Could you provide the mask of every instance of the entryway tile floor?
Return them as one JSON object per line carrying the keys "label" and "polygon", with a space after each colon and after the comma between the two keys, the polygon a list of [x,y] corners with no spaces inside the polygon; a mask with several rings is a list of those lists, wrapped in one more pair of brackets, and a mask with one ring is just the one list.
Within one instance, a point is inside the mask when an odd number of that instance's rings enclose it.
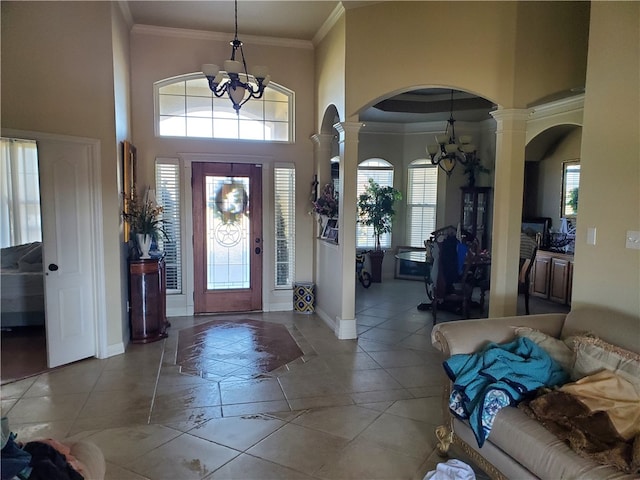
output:
{"label": "entryway tile floor", "polygon": [[[39,437],[87,439],[101,447],[107,461],[107,480],[173,479],[421,479],[442,460],[435,452],[435,427],[442,423],[441,385],[444,379],[440,355],[431,345],[432,314],[415,309],[425,298],[421,282],[397,280],[372,285],[368,290],[357,285],[357,340],[339,340],[317,315],[281,312],[172,318],[168,338],[154,343],[128,346],[126,353],[105,360],[91,359],[1,386],[1,409],[19,440],[26,441]],[[288,344],[285,361],[278,368],[268,349],[280,340],[295,339],[295,345]],[[226,325],[234,341],[224,337],[224,329],[208,330],[205,325]],[[447,312],[439,312],[438,322],[460,318]],[[246,332],[233,331],[233,320],[247,327]],[[268,371],[256,371],[256,365],[264,366],[268,356]],[[210,345],[218,344],[220,352],[212,352]],[[210,346],[202,339],[209,334]]]}

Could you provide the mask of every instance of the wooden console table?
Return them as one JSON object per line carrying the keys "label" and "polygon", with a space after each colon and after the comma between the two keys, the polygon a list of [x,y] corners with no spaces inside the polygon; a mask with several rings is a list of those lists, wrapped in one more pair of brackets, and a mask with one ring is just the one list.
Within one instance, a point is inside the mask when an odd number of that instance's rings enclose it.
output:
{"label": "wooden console table", "polygon": [[159,340],[168,336],[166,330],[169,325],[166,319],[166,278],[165,263],[163,258],[153,258],[149,259],[129,260],[129,306],[131,339],[132,343],[147,343]]}

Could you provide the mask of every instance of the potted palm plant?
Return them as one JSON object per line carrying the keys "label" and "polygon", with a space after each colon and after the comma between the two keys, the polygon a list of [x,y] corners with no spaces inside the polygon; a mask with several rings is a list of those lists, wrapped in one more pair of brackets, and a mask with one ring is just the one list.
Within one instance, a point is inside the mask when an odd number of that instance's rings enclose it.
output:
{"label": "potted palm plant", "polygon": [[359,223],[364,225],[373,227],[375,242],[375,247],[369,254],[371,264],[372,282],[381,282],[382,263],[384,256],[384,252],[381,247],[380,240],[381,235],[392,231],[392,221],[395,214],[394,205],[395,201],[402,199],[401,192],[390,186],[383,187],[370,178],[369,183],[364,193],[359,196],[358,203],[358,207]]}

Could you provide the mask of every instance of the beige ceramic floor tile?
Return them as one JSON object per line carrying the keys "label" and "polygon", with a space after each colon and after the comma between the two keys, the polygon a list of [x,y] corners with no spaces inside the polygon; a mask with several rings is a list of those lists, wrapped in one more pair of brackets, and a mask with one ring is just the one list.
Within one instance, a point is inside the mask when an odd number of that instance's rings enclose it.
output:
{"label": "beige ceramic floor tile", "polygon": [[266,413],[287,412],[291,410],[289,404],[284,400],[278,400],[274,401],[260,402],[237,404],[227,405],[222,406],[223,417],[228,417]]}
{"label": "beige ceramic floor tile", "polygon": [[10,412],[11,422],[16,423],[26,423],[70,420],[74,419],[86,401],[89,393],[77,393],[75,394],[58,394],[51,396],[27,398],[20,399],[13,407]]}
{"label": "beige ceramic floor tile", "polygon": [[140,475],[130,470],[113,463],[107,461],[106,468],[106,472],[104,480],[152,480]]}
{"label": "beige ceramic floor tile", "polygon": [[5,399],[9,399],[20,398],[33,384],[38,378],[38,376],[34,376],[26,379],[10,383],[5,384],[0,387],[0,398]]}
{"label": "beige ceramic floor tile", "polygon": [[348,386],[338,381],[335,375],[327,374],[321,374],[319,375],[296,375],[284,376],[279,378],[280,383],[287,399],[327,396],[345,394],[351,391]]}
{"label": "beige ceramic floor tile", "polygon": [[95,430],[102,430],[114,428],[128,427],[136,425],[147,425],[149,417],[149,406],[135,409],[129,408],[119,412],[108,415],[100,414],[96,416],[89,416],[76,419],[70,432],[71,435],[86,431]]}
{"label": "beige ceramic floor tile", "polygon": [[130,411],[146,410],[148,415],[150,411],[153,398],[153,387],[146,386],[146,389],[142,385],[139,389],[135,389],[131,391],[103,392],[92,392],[88,397],[86,403],[80,411],[77,418],[86,418],[123,415]]}
{"label": "beige ceramic floor tile", "polygon": [[222,381],[219,386],[220,388],[222,403],[224,405],[240,403],[250,403],[264,401],[285,400],[284,394],[277,379],[273,378],[266,379],[254,380],[247,382],[228,382]]}
{"label": "beige ceramic floor tile", "polygon": [[386,369],[389,374],[393,376],[404,388],[411,388],[435,385],[441,387],[444,383],[444,375],[441,370],[429,365],[421,365],[419,366],[414,366],[391,368]]}
{"label": "beige ceramic floor tile", "polygon": [[106,460],[117,464],[123,466],[132,461],[164,444],[180,435],[180,432],[160,425],[141,425],[137,426],[107,429],[93,435],[88,436],[86,439],[95,444],[102,450]]}
{"label": "beige ceramic floor tile", "polygon": [[351,440],[353,439],[372,423],[380,414],[373,410],[353,405],[347,406],[317,409],[305,413],[294,419],[293,423]]}
{"label": "beige ceramic floor tile", "polygon": [[216,471],[206,479],[217,480],[313,480],[313,478],[300,472],[246,454],[242,454]]}
{"label": "beige ceramic floor tile", "polygon": [[154,402],[154,409],[167,410],[182,408],[211,407],[220,405],[220,391],[217,382],[208,382],[204,384],[181,385],[180,387],[168,389],[162,389],[158,385],[158,389]]}
{"label": "beige ceramic floor tile", "polygon": [[315,476],[325,479],[356,480],[397,480],[410,479],[421,463],[420,459],[412,458],[393,450],[387,449],[375,444],[358,439],[347,446],[338,458],[333,462],[326,463],[320,470],[316,472]]}
{"label": "beige ceramic floor tile", "polygon": [[354,402],[350,395],[346,394],[342,395],[338,395],[318,397],[311,397],[288,400],[292,410],[304,410],[314,408],[331,407],[338,406],[353,405]]}
{"label": "beige ceramic floor tile", "polygon": [[245,416],[216,419],[211,420],[189,431],[189,434],[215,442],[222,445],[242,451],[246,450],[260,441],[278,429],[285,425],[284,421],[265,415],[251,415]]}
{"label": "beige ceramic floor tile", "polygon": [[61,421],[34,423],[26,423],[20,424],[10,421],[10,428],[13,433],[17,434],[17,441],[26,442],[40,438],[51,438],[62,439],[68,437],[70,431],[72,426],[73,422],[69,421]]}
{"label": "beige ceramic floor tile", "polygon": [[432,451],[435,446],[436,441],[434,433],[434,426],[425,423],[384,413],[375,421],[361,434],[359,438],[375,443],[385,448],[388,448],[409,456],[422,459]]}
{"label": "beige ceramic floor tile", "polygon": [[438,425],[442,423],[443,419],[442,412],[442,397],[428,397],[422,398],[396,401],[386,412],[386,413],[424,422],[434,425]]}
{"label": "beige ceramic floor tile", "polygon": [[188,434],[182,435],[149,452],[129,463],[124,465],[137,473],[155,480],[165,479],[170,480],[178,479],[182,480],[201,479],[207,476],[238,455],[240,452]]}
{"label": "beige ceramic floor tile", "polygon": [[342,371],[336,373],[335,377],[345,384],[350,392],[367,392],[381,390],[390,390],[401,389],[402,385],[397,381],[383,369],[377,369],[375,370],[366,370],[350,372]]}
{"label": "beige ceramic floor tile", "polygon": [[408,390],[402,389],[394,389],[390,390],[381,390],[368,392],[352,393],[351,396],[356,404],[366,404],[374,402],[379,402],[396,400],[413,398],[413,395]]}
{"label": "beige ceramic floor tile", "polygon": [[154,409],[151,414],[149,423],[156,424],[161,424],[180,431],[185,432],[212,419],[218,418],[222,418],[222,410],[220,406],[213,406],[215,407],[183,408],[173,409],[169,410],[165,409]]}
{"label": "beige ceramic floor tile", "polygon": [[254,446],[247,453],[311,475],[324,464],[333,462],[339,453],[347,445],[347,440],[327,434],[292,424],[288,424]]}
{"label": "beige ceramic floor tile", "polygon": [[386,368],[400,367],[420,365],[424,365],[424,360],[417,354],[410,350],[405,350],[401,351],[393,351],[371,352],[369,354],[381,367]]}

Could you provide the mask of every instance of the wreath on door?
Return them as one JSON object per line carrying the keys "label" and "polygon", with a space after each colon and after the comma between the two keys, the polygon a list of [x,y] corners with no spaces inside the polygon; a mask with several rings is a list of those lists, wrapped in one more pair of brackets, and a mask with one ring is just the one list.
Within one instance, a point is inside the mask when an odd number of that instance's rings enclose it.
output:
{"label": "wreath on door", "polygon": [[234,181],[221,185],[216,192],[214,201],[217,212],[221,219],[225,224],[236,223],[240,221],[242,215],[247,215],[249,212],[249,198],[244,186],[241,182]]}

